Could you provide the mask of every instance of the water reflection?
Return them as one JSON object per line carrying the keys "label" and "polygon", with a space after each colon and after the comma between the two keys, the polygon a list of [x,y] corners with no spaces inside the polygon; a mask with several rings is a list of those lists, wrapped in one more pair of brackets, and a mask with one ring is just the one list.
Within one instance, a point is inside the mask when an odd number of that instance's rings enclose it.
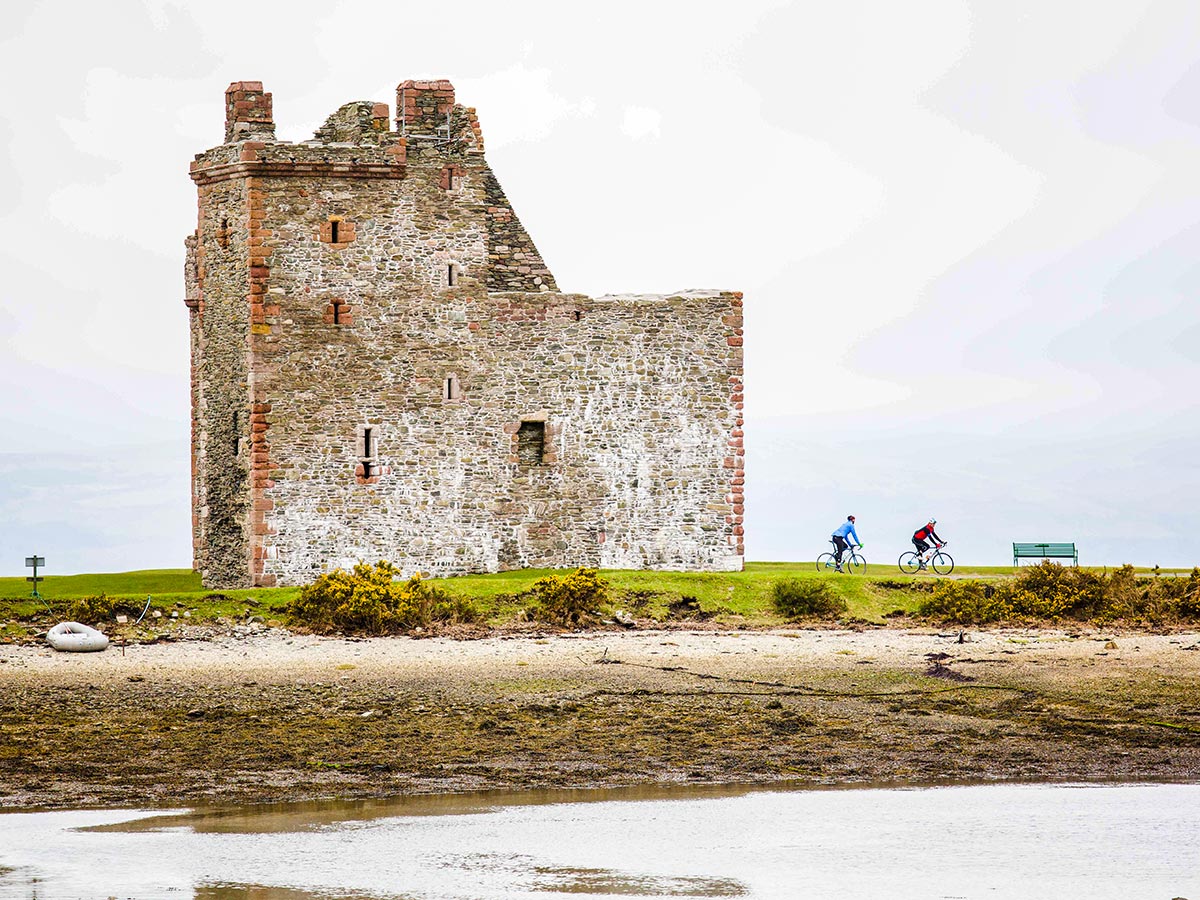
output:
{"label": "water reflection", "polygon": [[[676,785],[646,785],[605,789],[548,789],[517,791],[483,791],[455,794],[422,795],[351,801],[329,800],[256,805],[248,807],[199,807],[176,813],[167,813],[86,828],[98,832],[147,832],[184,828],[197,833],[279,833],[312,830],[336,824],[372,821],[383,817],[464,815],[487,813],[506,806],[538,806],[574,803],[629,802],[738,797],[757,792],[778,793],[782,788],[778,784],[769,786],[731,785],[682,786]],[[814,790],[852,790],[842,786]]]}
{"label": "water reflection", "polygon": [[1192,811],[1200,800],[1200,786],[1175,784],[1091,787],[1004,785],[929,789],[808,791],[683,789],[478,795],[162,814],[156,811],[88,811],[0,815],[0,898],[197,898],[225,900],[537,900],[564,898],[804,898],[808,900],[936,900],[940,898],[1007,900],[1085,896],[1097,900],[1200,897],[1200,844]]}
{"label": "water reflection", "polygon": [[194,900],[412,900],[412,896],[391,895],[387,898],[359,893],[319,893],[310,891],[261,885],[225,884],[214,884],[199,886],[194,893]]}

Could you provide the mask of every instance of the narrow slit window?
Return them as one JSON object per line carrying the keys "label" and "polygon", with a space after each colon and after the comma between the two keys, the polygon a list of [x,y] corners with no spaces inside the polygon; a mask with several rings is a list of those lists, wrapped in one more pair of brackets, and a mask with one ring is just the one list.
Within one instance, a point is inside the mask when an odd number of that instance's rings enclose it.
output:
{"label": "narrow slit window", "polygon": [[540,465],[544,463],[545,449],[545,422],[522,422],[517,433],[517,452],[518,462],[523,465]]}
{"label": "narrow slit window", "polygon": [[452,374],[446,377],[443,387],[443,398],[446,400],[456,400],[461,399],[461,387],[457,374]]}
{"label": "narrow slit window", "polygon": [[330,226],[331,243],[339,243],[339,220],[331,220]]}
{"label": "narrow slit window", "polygon": [[342,302],[336,299],[333,303],[333,324],[342,324]]}
{"label": "narrow slit window", "polygon": [[381,468],[377,459],[378,443],[376,432],[374,426],[365,426],[359,426],[357,475],[360,483],[369,481],[379,475]]}
{"label": "narrow slit window", "polygon": [[457,266],[453,264],[449,264],[447,268],[447,282],[448,286],[453,287],[457,285],[458,281],[458,271]]}
{"label": "narrow slit window", "polygon": [[574,318],[576,322],[581,321],[582,315],[581,311],[575,309],[574,314]]}

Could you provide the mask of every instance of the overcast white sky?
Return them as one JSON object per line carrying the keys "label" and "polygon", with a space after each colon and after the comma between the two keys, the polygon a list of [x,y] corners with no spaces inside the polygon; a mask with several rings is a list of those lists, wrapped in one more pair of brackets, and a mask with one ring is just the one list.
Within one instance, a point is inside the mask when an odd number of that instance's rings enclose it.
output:
{"label": "overcast white sky", "polygon": [[195,190],[186,173],[191,156],[223,139],[223,92],[230,80],[262,80],[273,94],[278,136],[303,141],[342,103],[359,98],[394,103],[394,86],[406,77],[447,77],[480,116],[492,165],[563,289],[594,294],[712,287],[744,290],[747,304],[747,557],[811,560],[846,513],[855,512],[869,560],[891,566],[915,527],[934,514],[961,562],[1004,564],[1013,540],[1077,540],[1085,563],[1200,563],[1197,363],[1200,357],[1200,7],[1196,2],[935,2],[541,3],[460,1],[454,4],[125,0],[93,4],[16,0],[0,18],[0,443],[0,574],[20,574],[24,555],[45,554],[51,574],[189,565],[187,336],[182,277],[183,237],[195,227]]}

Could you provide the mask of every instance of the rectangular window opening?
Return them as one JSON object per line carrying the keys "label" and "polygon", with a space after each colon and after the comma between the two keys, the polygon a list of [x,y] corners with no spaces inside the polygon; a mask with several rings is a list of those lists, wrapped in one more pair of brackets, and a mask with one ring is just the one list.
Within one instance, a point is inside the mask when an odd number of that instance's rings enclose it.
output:
{"label": "rectangular window opening", "polygon": [[334,219],[331,223],[330,235],[331,233],[331,242],[335,243],[339,242],[339,222]]}
{"label": "rectangular window opening", "polygon": [[456,285],[458,280],[458,275],[456,266],[451,263],[448,267],[447,279],[448,285],[452,287]]}
{"label": "rectangular window opening", "polygon": [[333,303],[333,324],[341,324],[342,308],[342,302],[336,299]]}
{"label": "rectangular window opening", "polygon": [[363,457],[374,457],[372,441],[372,428],[366,426],[363,430]]}
{"label": "rectangular window opening", "polygon": [[540,465],[544,463],[545,447],[545,422],[522,422],[517,433],[517,455],[519,463],[525,465]]}

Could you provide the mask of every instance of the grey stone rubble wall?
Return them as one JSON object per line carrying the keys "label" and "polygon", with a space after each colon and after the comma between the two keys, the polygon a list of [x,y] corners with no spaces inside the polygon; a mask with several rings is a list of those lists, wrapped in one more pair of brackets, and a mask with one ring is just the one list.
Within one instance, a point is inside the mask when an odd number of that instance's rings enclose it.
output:
{"label": "grey stone rubble wall", "polygon": [[[302,391],[272,401],[269,432],[272,456],[279,468],[269,499],[266,572],[283,584],[302,583],[331,566],[387,557],[411,573],[456,574],[525,566],[592,565],[620,568],[739,570],[742,562],[730,522],[728,436],[735,425],[727,380],[740,374],[740,360],[730,355],[721,314],[740,311],[732,294],[695,295],[689,298],[594,300],[570,294],[499,295],[446,307],[418,302],[364,314],[320,357],[305,356],[303,366],[325,377],[310,380]],[[546,464],[532,467],[515,462],[515,435],[522,418],[543,417],[547,426]],[[374,426],[381,477],[375,485],[356,484],[357,424]],[[402,364],[385,374],[366,364],[357,377],[353,370],[389,349]],[[443,400],[444,378],[458,375],[464,399]],[[300,373],[289,368],[279,372],[288,382]],[[320,310],[308,309],[310,323]]]}
{"label": "grey stone rubble wall", "polygon": [[194,528],[198,545],[194,563],[207,584],[245,584],[249,576],[249,404],[247,346],[250,324],[247,312],[248,275],[247,224],[244,183],[237,179],[201,189],[197,266],[203,287],[198,307],[191,315],[193,359],[195,369],[193,441],[194,467]]}

